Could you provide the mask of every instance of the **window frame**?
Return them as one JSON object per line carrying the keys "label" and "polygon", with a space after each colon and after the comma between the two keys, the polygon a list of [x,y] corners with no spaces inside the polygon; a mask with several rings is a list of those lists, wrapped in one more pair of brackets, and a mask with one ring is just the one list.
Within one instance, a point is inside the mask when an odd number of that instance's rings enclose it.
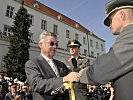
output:
{"label": "window frame", "polygon": [[[7,5],[6,12],[5,16],[11,18],[15,17],[14,16],[15,8],[9,5]],[[8,8],[9,8],[9,9],[8,10]]]}
{"label": "window frame", "polygon": [[8,36],[10,36],[12,33],[11,26],[4,25],[3,34],[3,35]]}
{"label": "window frame", "polygon": [[41,21],[41,29],[46,30],[47,30],[47,21],[43,19]]}
{"label": "window frame", "polygon": [[53,25],[53,33],[57,35],[58,33],[58,25],[54,24]]}
{"label": "window frame", "polygon": [[70,38],[70,30],[66,30],[66,38]]}

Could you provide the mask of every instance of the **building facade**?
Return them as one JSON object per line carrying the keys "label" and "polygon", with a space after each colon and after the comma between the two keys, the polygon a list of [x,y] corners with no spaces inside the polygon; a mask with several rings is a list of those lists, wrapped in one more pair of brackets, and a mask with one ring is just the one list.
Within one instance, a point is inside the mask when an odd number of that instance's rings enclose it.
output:
{"label": "building facade", "polygon": [[[31,41],[30,46],[31,46],[29,50],[30,54],[30,58],[37,56],[40,52],[38,46],[38,42],[39,34],[44,31],[47,31],[52,32],[52,33],[57,35],[58,45],[57,54],[56,52],[55,58],[61,61],[65,61],[69,56],[69,52],[66,43],[71,39],[75,39],[79,41],[82,45],[80,53],[82,57],[83,56],[84,56],[93,60],[98,56],[103,54],[104,52],[105,54],[105,41],[102,39],[96,36],[94,33],[87,29],[79,23],[60,13],[51,8],[50,8],[43,4],[35,0],[24,0],[24,7],[25,7],[30,15],[31,23],[30,31]],[[0,0],[0,45],[0,70],[3,62],[2,61],[3,56],[8,52],[8,48],[9,44],[8,37],[11,33],[12,35],[11,27],[13,24],[15,14],[18,10],[22,4],[22,2],[23,0]]]}

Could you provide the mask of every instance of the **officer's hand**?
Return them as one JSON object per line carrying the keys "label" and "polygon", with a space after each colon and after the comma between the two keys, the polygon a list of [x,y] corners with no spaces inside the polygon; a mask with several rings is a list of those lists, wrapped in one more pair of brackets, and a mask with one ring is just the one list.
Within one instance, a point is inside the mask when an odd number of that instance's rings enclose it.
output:
{"label": "officer's hand", "polygon": [[64,77],[64,81],[66,82],[70,81],[68,82],[79,82],[80,78],[80,74],[76,72],[71,72],[66,76]]}

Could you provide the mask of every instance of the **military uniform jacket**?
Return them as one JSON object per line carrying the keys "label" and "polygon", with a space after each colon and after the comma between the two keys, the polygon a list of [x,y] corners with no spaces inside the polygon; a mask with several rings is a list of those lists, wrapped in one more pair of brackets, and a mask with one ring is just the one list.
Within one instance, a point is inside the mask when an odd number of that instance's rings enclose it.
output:
{"label": "military uniform jacket", "polygon": [[66,99],[68,95],[64,93],[64,94],[51,95],[51,92],[62,85],[63,85],[63,77],[68,74],[68,70],[64,63],[56,60],[54,59],[53,58],[54,63],[58,70],[60,77],[57,77],[52,69],[46,60],[40,55],[39,56],[33,59],[26,62],[25,67],[26,74],[27,78],[27,80],[32,89],[33,93],[33,100],[65,100],[65,97]]}
{"label": "military uniform jacket", "polygon": [[[86,57],[81,57],[79,56],[77,60],[77,68],[74,68],[73,64],[72,63],[71,58],[68,58],[68,59],[65,63],[68,68],[70,71],[70,72],[73,71],[79,72],[79,71],[87,66],[89,66],[89,59],[85,58]],[[78,83],[74,83],[74,88],[76,100],[88,100],[87,93],[87,85],[86,84]]]}
{"label": "military uniform jacket", "polygon": [[95,84],[105,84],[106,82],[113,81],[113,85],[115,93],[114,96],[114,100],[133,100],[133,24],[126,26],[124,29],[117,38],[114,44],[111,49],[110,49],[108,53],[104,54],[98,58],[96,60],[93,65],[88,68],[87,69],[83,71],[80,81],[83,83],[85,83],[86,80],[86,83]]}
{"label": "military uniform jacket", "polygon": [[68,58],[68,59],[65,63],[67,67],[70,71],[81,71],[79,70],[86,68],[84,67],[89,66],[90,62],[89,64],[89,59],[88,59],[84,57],[79,56],[77,60],[77,69],[75,69],[72,63],[71,58]]}

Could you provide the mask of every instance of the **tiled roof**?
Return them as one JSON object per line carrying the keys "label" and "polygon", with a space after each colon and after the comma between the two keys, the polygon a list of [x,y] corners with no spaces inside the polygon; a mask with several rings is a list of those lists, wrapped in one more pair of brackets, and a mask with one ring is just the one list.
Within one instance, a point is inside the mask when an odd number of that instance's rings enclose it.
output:
{"label": "tiled roof", "polygon": [[[48,15],[49,15],[58,19],[59,19],[58,16],[61,16],[60,20],[78,29],[86,33],[90,33],[90,31],[83,26],[81,25],[77,22],[62,14],[47,6],[46,5],[41,3],[36,0],[24,0],[25,5],[26,4],[30,6],[33,6],[33,8],[36,3],[38,7],[37,9],[47,14]],[[22,1],[23,1],[23,0],[19,0]]]}
{"label": "tiled roof", "polygon": [[[88,33],[88,34],[97,38],[103,41],[104,41],[104,40],[98,37],[94,34],[92,33],[94,32],[92,32],[83,26],[79,23],[62,14],[49,7],[44,4],[41,3],[36,0],[25,0],[24,1],[24,5],[25,4],[29,6],[34,8],[36,4],[38,6],[35,8],[42,12],[57,19],[66,23],[84,32],[84,33]],[[23,1],[23,0],[15,0],[21,2]]]}

